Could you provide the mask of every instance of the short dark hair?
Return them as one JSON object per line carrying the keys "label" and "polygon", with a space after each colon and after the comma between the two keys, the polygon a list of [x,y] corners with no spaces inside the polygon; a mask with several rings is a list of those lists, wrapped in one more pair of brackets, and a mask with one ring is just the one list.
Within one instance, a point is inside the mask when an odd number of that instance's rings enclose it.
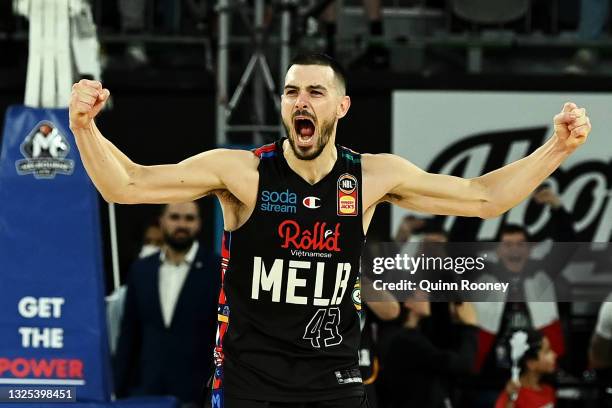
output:
{"label": "short dark hair", "polygon": [[527,242],[528,241],[530,240],[530,235],[525,227],[521,225],[517,224],[504,224],[500,229],[498,237],[498,241],[502,240],[503,235],[507,234],[522,233],[525,237]]}
{"label": "short dark hair", "polygon": [[346,71],[340,63],[328,55],[321,53],[299,53],[291,61],[289,66],[298,65],[317,65],[330,67],[333,71],[337,79],[346,91],[347,87]]}

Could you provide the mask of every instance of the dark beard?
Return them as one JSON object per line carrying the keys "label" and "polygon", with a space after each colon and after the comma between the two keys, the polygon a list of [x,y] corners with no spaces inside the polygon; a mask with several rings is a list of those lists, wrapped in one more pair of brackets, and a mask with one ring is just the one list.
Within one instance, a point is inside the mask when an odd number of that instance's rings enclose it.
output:
{"label": "dark beard", "polygon": [[195,236],[186,235],[181,238],[177,238],[165,232],[164,233],[164,242],[171,248],[175,251],[181,253],[187,252],[193,244],[195,240]]}
{"label": "dark beard", "polygon": [[315,159],[321,154],[323,150],[326,146],[330,139],[333,131],[334,125],[334,121],[324,121],[321,126],[320,133],[320,137],[313,153],[304,155],[295,144],[295,141],[291,135],[290,129],[287,125],[283,119],[283,125],[285,129],[287,137],[294,154],[298,159],[310,161]]}

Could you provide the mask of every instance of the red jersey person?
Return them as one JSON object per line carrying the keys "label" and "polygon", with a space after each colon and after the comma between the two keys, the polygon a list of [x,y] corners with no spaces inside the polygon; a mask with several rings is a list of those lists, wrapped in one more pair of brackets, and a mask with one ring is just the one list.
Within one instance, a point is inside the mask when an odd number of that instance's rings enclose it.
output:
{"label": "red jersey person", "polygon": [[542,378],[547,374],[551,374],[555,371],[556,359],[557,355],[552,349],[549,340],[538,331],[532,330],[527,333],[525,350],[523,355],[519,359],[520,374],[518,382],[511,380],[507,383],[506,389],[501,393],[496,402],[495,408],[554,408],[556,405],[556,400],[555,391],[553,387],[542,382]]}

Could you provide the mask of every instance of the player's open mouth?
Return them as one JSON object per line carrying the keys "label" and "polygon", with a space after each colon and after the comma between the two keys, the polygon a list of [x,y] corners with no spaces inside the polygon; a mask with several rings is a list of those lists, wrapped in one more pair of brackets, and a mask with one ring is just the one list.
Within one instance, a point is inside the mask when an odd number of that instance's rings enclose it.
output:
{"label": "player's open mouth", "polygon": [[302,116],[298,116],[294,118],[294,126],[297,138],[298,145],[305,147],[310,146],[312,143],[314,138],[313,137],[316,129],[315,124],[313,120],[307,117]]}

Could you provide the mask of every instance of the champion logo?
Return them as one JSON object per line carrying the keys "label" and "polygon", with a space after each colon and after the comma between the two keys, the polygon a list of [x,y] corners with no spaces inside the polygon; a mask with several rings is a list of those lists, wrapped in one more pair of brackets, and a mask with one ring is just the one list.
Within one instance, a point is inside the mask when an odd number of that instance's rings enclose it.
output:
{"label": "champion logo", "polygon": [[318,197],[310,196],[309,196],[304,198],[302,202],[304,206],[310,209],[315,209],[320,208],[320,200]]}

